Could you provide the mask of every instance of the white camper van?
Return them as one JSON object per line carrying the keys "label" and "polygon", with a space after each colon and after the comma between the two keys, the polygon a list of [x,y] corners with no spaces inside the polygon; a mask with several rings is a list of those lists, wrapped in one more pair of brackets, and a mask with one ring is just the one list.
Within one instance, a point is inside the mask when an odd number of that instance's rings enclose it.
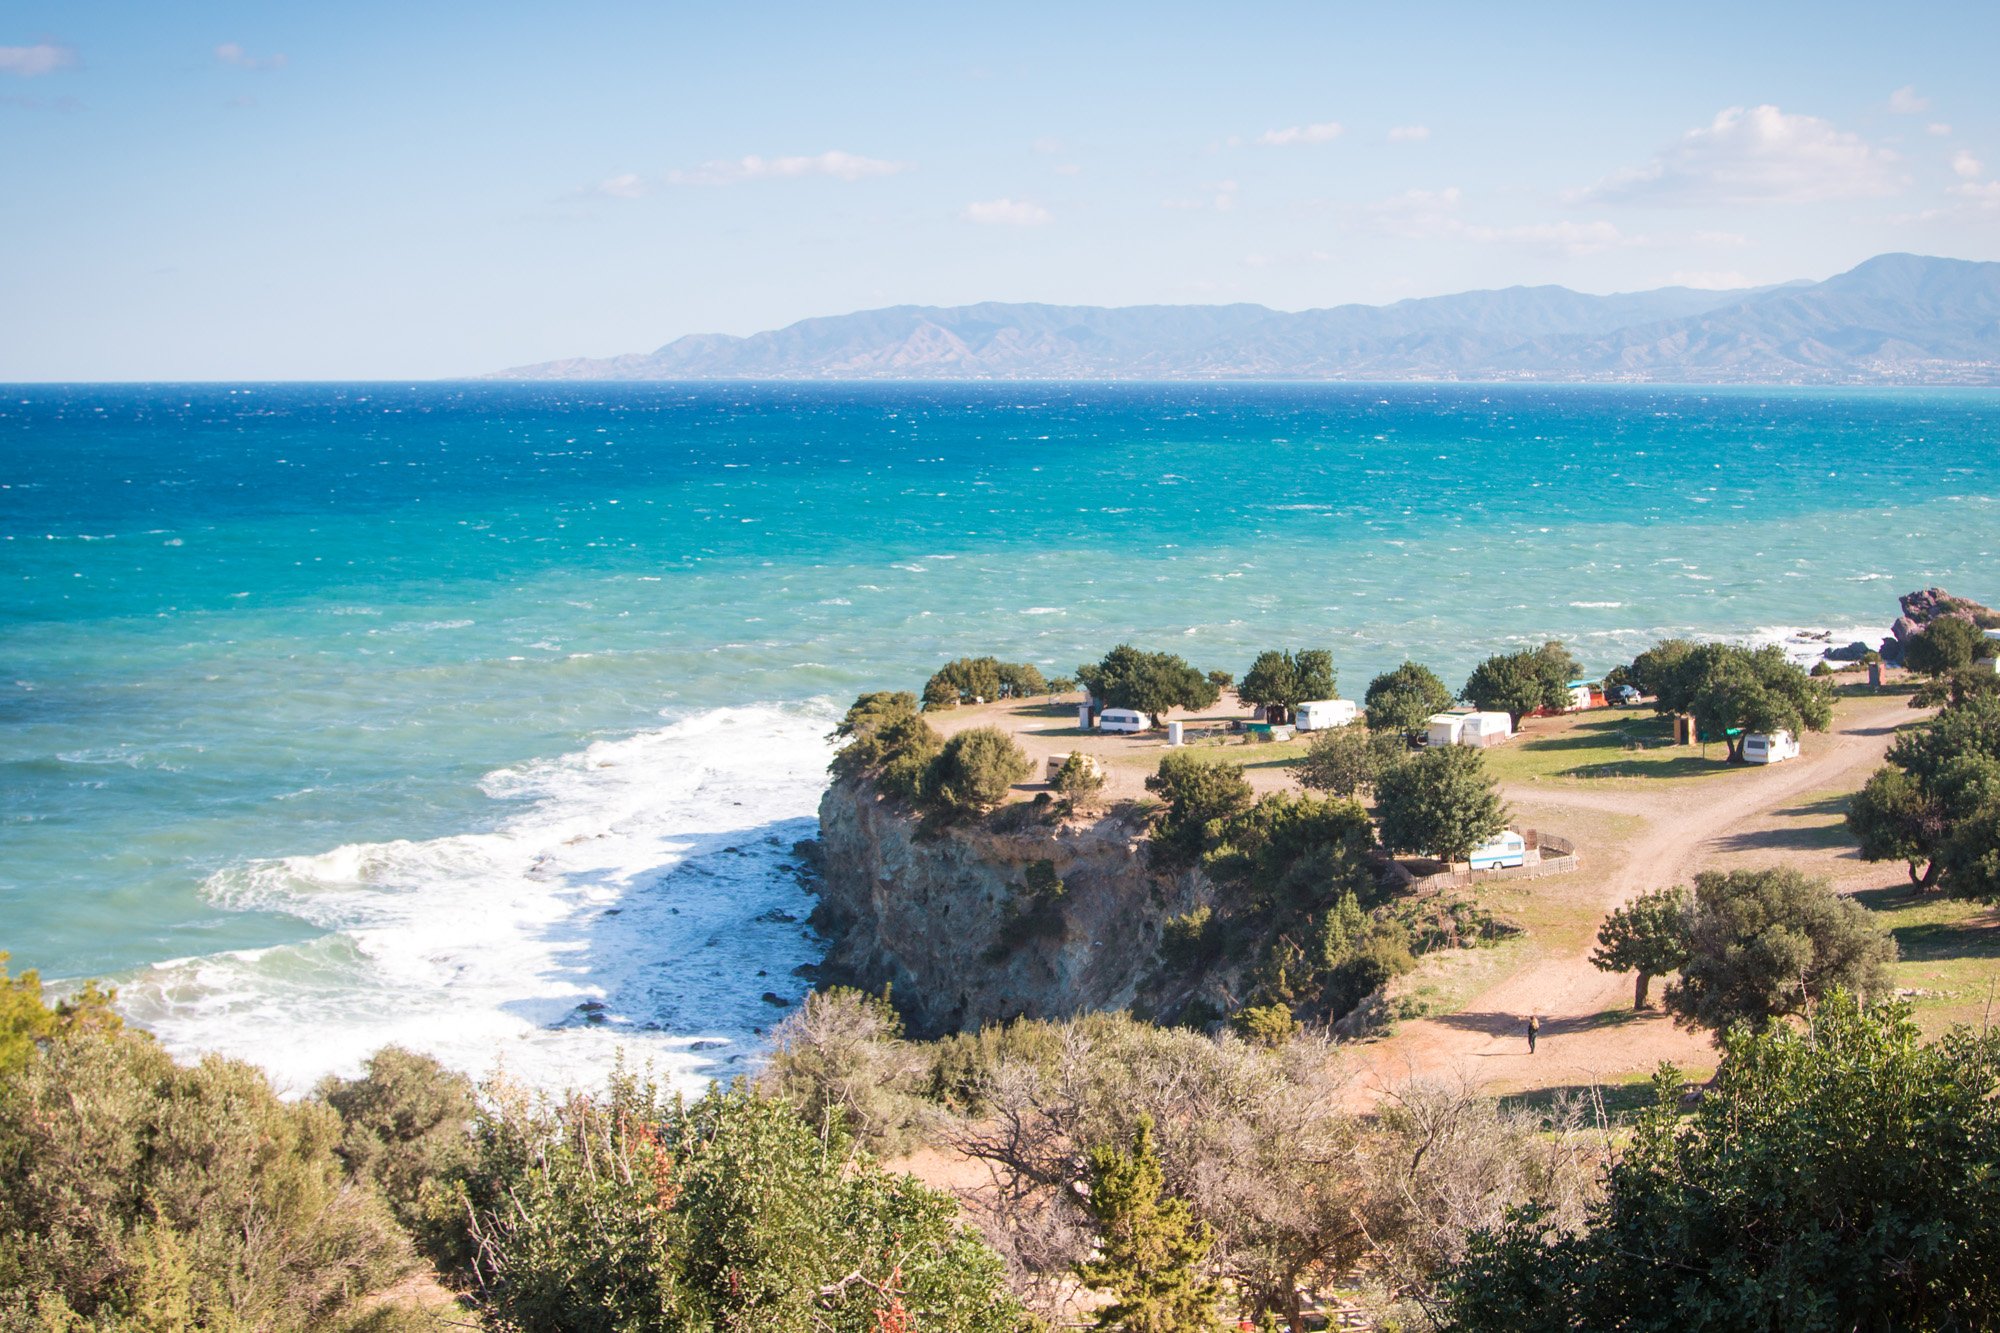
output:
{"label": "white camper van", "polygon": [[1745,763],[1768,764],[1798,758],[1800,751],[1797,741],[1788,731],[1780,730],[1768,734],[1754,733],[1745,735],[1742,752]]}
{"label": "white camper van", "polygon": [[1306,701],[1296,707],[1296,725],[1298,730],[1307,731],[1347,726],[1357,720],[1360,711],[1355,701],[1342,699]]}
{"label": "white camper van", "polygon": [[1507,830],[1471,851],[1468,860],[1470,869],[1474,870],[1518,867],[1525,864],[1526,856],[1525,840],[1522,834],[1511,830]]}
{"label": "white camper van", "polygon": [[1135,710],[1120,708],[1105,708],[1099,713],[1098,730],[1105,732],[1136,733],[1149,729],[1149,721],[1145,715]]}

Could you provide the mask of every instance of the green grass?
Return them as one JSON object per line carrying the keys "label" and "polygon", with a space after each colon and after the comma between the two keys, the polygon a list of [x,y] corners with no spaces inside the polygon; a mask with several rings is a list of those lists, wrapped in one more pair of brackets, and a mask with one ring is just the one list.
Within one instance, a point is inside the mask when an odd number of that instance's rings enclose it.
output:
{"label": "green grass", "polygon": [[1726,763],[1726,747],[1718,742],[1704,747],[1672,746],[1671,722],[1643,708],[1600,709],[1554,734],[1538,734],[1537,728],[1552,725],[1546,721],[1530,720],[1520,738],[1485,752],[1488,770],[1502,782],[1517,783],[1544,781],[1581,782],[1640,779],[1650,781],[1691,780],[1741,770]]}
{"label": "green grass", "polygon": [[1929,1031],[1960,1023],[1982,1026],[1987,1020],[1989,1004],[2000,1013],[2000,909],[1976,902],[1928,894],[1918,895],[1900,886],[1857,893],[1855,898],[1871,909],[1896,940],[1900,958],[1891,970],[1895,986],[1906,991],[1920,1023]]}
{"label": "green grass", "polygon": [[1632,1073],[1604,1083],[1559,1085],[1532,1089],[1500,1097],[1502,1107],[1531,1111],[1545,1116],[1553,1114],[1559,1101],[1572,1100],[1582,1102],[1585,1117],[1594,1117],[1594,1103],[1601,1103],[1606,1123],[1614,1127],[1628,1125],[1654,1104],[1655,1094],[1651,1084],[1651,1071]]}

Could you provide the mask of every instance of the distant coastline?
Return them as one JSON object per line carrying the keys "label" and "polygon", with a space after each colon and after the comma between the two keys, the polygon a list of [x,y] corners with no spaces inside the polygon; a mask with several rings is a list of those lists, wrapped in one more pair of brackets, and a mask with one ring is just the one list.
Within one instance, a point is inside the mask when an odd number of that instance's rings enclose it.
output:
{"label": "distant coastline", "polygon": [[1716,291],[1680,287],[1598,296],[1552,286],[1471,292],[1395,303],[1286,312],[1257,305],[1102,307],[993,302],[957,307],[904,306],[812,319],[746,337],[690,334],[648,353],[561,359],[494,372],[481,379],[572,381],[927,381],[1282,381],[1585,384],[1990,386],[2000,384],[2000,264],[1896,254],[1877,257],[1823,282]]}

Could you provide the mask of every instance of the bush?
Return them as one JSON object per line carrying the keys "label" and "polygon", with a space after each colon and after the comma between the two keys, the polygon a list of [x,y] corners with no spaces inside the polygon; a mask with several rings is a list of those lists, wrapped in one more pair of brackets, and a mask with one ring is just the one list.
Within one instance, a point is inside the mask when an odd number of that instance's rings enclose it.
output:
{"label": "bush", "polygon": [[1002,662],[991,656],[974,658],[960,658],[946,664],[929,678],[923,691],[923,704],[926,709],[957,706],[963,703],[1004,698],[1023,698],[1050,692],[1050,684],[1034,664]]}
{"label": "bush", "polygon": [[1704,872],[1695,877],[1693,909],[1688,919],[1687,954],[1679,980],[1667,989],[1666,1006],[1680,1023],[1721,1032],[1740,1022],[1761,1030],[1775,1018],[1805,1010],[1836,989],[1870,998],[1888,987],[1887,966],[1895,958],[1895,943],[1857,902],[1833,892],[1825,880],[1808,878],[1794,868],[1786,867],[1754,871]]}
{"label": "bush", "polygon": [[358,1080],[326,1079],[316,1095],[339,1116],[343,1133],[337,1150],[352,1176],[374,1182],[399,1219],[434,1254],[448,1251],[463,1222],[447,1208],[441,1191],[471,1163],[470,1131],[478,1110],[471,1081],[429,1057],[392,1045],[371,1056]]}
{"label": "bush", "polygon": [[1656,1080],[1659,1100],[1610,1174],[1607,1198],[1587,1210],[1582,1225],[1544,1209],[1530,1209],[1478,1236],[1448,1282],[1444,1327],[1526,1333],[1584,1328],[1700,1333],[1753,1329],[1986,1329],[2000,1319],[2000,1197],[1991,1166],[2000,1156],[2000,1031],[1977,1036],[1960,1029],[1927,1046],[1901,1005],[1863,1010],[1850,996],[1831,994],[1808,1025],[1730,1035],[1717,1077],[1684,1125],[1679,1115],[1680,1075],[1668,1066]]}
{"label": "bush", "polygon": [[1340,797],[1353,797],[1372,788],[1381,771],[1408,758],[1400,735],[1384,734],[1372,735],[1361,727],[1349,725],[1315,733],[1294,773],[1301,786]]}
{"label": "bush", "polygon": [[868,1151],[879,1154],[897,1154],[910,1148],[924,1111],[918,1092],[926,1069],[922,1054],[903,1039],[902,1021],[888,1000],[845,987],[812,993],[773,1030],[771,1057],[758,1079],[758,1088],[767,1095],[784,1098],[799,1109],[809,1125],[820,1125],[831,1119]]}
{"label": "bush", "polygon": [[1023,750],[1007,733],[992,727],[980,727],[959,733],[946,741],[931,764],[922,789],[931,806],[952,813],[974,812],[989,809],[1005,800],[1012,785],[1028,777],[1033,767]]}
{"label": "bush", "polygon": [[1170,751],[1163,757],[1155,775],[1146,779],[1146,788],[1162,796],[1167,808],[1150,833],[1150,853],[1156,864],[1168,869],[1191,869],[1226,839],[1229,821],[1249,808],[1254,796],[1238,765],[1183,749]]}
{"label": "bush", "polygon": [[0,1326],[12,1328],[186,1328],[304,1330],[346,1327],[360,1315],[362,1297],[399,1276],[411,1265],[408,1244],[371,1186],[350,1181],[336,1152],[342,1125],[331,1109],[313,1102],[286,1104],[254,1066],[212,1057],[192,1066],[180,1066],[142,1035],[85,1026],[53,1033],[0,1082]]}
{"label": "bush", "polygon": [[974,1333],[1022,1328],[1019,1306],[1004,1292],[1000,1260],[958,1224],[956,1203],[907,1176],[893,1177],[853,1153],[836,1125],[810,1126],[788,1102],[761,1098],[747,1088],[714,1089],[692,1105],[663,1102],[653,1087],[622,1076],[603,1099],[573,1097],[555,1107],[500,1106],[482,1123],[477,1187],[466,1198],[478,1244],[478,1279],[497,1317],[523,1333],[604,1333],[641,1328],[815,1329],[862,1333],[905,1327]]}
{"label": "bush", "polygon": [[1072,752],[1060,767],[1052,783],[1056,792],[1072,810],[1084,809],[1094,802],[1106,783],[1106,778],[1099,764],[1090,756],[1081,752]]}
{"label": "bush", "polygon": [[1186,913],[1171,917],[1163,923],[1160,949],[1163,960],[1176,969],[1186,969],[1211,961],[1219,954],[1222,944],[1219,922],[1209,906],[1203,904]]}
{"label": "bush", "polygon": [[917,801],[923,794],[924,782],[944,742],[919,714],[916,697],[908,692],[876,692],[860,695],[834,730],[834,737],[845,742],[830,762],[830,770],[842,780],[873,780],[887,794],[906,801]]}
{"label": "bush", "polygon": [[1694,902],[1686,889],[1676,887],[1649,891],[1611,913],[1597,934],[1598,946],[1590,959],[1595,967],[1608,972],[1631,971],[1636,973],[1634,1009],[1648,1009],[1650,980],[1681,968],[1688,961]]}

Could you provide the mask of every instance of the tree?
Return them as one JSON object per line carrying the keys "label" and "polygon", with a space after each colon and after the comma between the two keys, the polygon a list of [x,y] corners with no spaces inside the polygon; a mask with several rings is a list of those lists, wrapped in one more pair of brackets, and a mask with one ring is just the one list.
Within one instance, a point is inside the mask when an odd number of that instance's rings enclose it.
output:
{"label": "tree", "polygon": [[449,1253],[461,1220],[448,1209],[442,1187],[471,1161],[470,1131],[478,1110],[472,1082],[429,1056],[390,1045],[367,1059],[361,1077],[352,1080],[328,1077],[314,1094],[340,1117],[343,1130],[337,1151],[353,1177],[374,1181],[400,1221],[434,1253]]}
{"label": "tree", "polygon": [[2000,1193],[1991,1170],[2000,1150],[2000,1029],[1976,1035],[1961,1028],[1927,1045],[1902,1004],[1863,1009],[1852,997],[1833,993],[1804,1025],[1731,1033],[1715,1081],[1684,1120],[1678,1070],[1662,1067],[1655,1108],[1641,1119],[1631,1146],[1611,1165],[1604,1198],[1589,1208],[1581,1226],[1533,1206],[1474,1238],[1468,1259],[1448,1276],[1442,1322],[1446,1329],[1547,1333],[1578,1328],[1620,1329],[1635,1333],[1721,1333],[1750,1328],[1812,1330],[1987,1328],[2000,1321]]}
{"label": "tree", "polygon": [[1449,863],[1467,860],[1472,850],[1499,834],[1505,828],[1505,812],[1495,784],[1486,772],[1481,754],[1475,749],[1453,745],[1430,749],[1381,774],[1376,783],[1376,798],[1382,843],[1393,851],[1433,856]]}
{"label": "tree", "polygon": [[1165,1193],[1162,1166],[1152,1141],[1153,1122],[1142,1117],[1135,1130],[1130,1153],[1104,1143],[1091,1151],[1087,1210],[1100,1238],[1097,1256],[1077,1264],[1077,1275],[1090,1287],[1111,1292],[1114,1300],[1097,1311],[1095,1327],[1143,1333],[1205,1333],[1218,1327],[1217,1305],[1222,1293],[1221,1285],[1198,1272],[1215,1240],[1212,1229],[1195,1221],[1186,1203]]}
{"label": "tree", "polygon": [[1207,671],[1207,679],[1220,691],[1230,689],[1234,683],[1234,677],[1232,673],[1218,669]]}
{"label": "tree", "polygon": [[905,800],[917,800],[928,772],[944,741],[919,713],[916,695],[906,692],[870,692],[859,696],[832,733],[835,739],[846,742],[835,754],[829,766],[835,777],[848,781],[873,780],[887,793]]}
{"label": "tree", "polygon": [[39,972],[33,968],[11,978],[5,965],[11,956],[0,950],[0,1079],[29,1063],[39,1045],[65,1033],[81,1030],[115,1031],[123,1026],[113,1007],[115,991],[101,989],[94,981],[51,1009],[44,1002]]}
{"label": "tree", "polygon": [[1265,707],[1271,722],[1286,722],[1301,702],[1333,698],[1338,692],[1331,651],[1308,648],[1297,653],[1269,649],[1259,655],[1245,674],[1237,690],[1238,698],[1246,703]]}
{"label": "tree", "polygon": [[1052,785],[1058,794],[1072,810],[1087,808],[1097,797],[1105,785],[1106,778],[1099,764],[1089,755],[1079,751],[1070,754],[1059,768]]}
{"label": "tree", "polygon": [[1372,731],[1410,733],[1423,731],[1430,716],[1450,708],[1453,702],[1452,696],[1437,676],[1426,667],[1411,661],[1406,661],[1392,670],[1378,676],[1371,682],[1364,697],[1367,724]]}
{"label": "tree", "polygon": [[1145,780],[1148,789],[1161,796],[1168,808],[1150,832],[1150,853],[1155,862],[1169,869],[1190,869],[1227,839],[1230,821],[1251,807],[1255,795],[1238,765],[1183,749],[1170,751],[1163,757],[1155,774]]}
{"label": "tree", "polygon": [[1967,897],[2000,898],[2000,880],[1990,859],[1996,848],[1991,831],[2000,814],[2000,696],[1974,695],[1897,737],[1887,755],[1888,762],[1851,801],[1846,820],[1866,860],[1904,860],[1913,884]]}
{"label": "tree", "polygon": [[1173,708],[1200,709],[1213,705],[1221,695],[1218,686],[1176,654],[1142,652],[1128,645],[1118,645],[1097,664],[1078,666],[1077,675],[1101,706],[1133,709],[1147,714],[1157,727],[1165,714]]}
{"label": "tree", "polygon": [[1048,683],[1034,664],[1002,662],[991,656],[956,659],[944,665],[927,682],[922,695],[925,709],[954,707],[967,702],[1005,698],[1023,698],[1047,692]]}
{"label": "tree", "polygon": [[1648,1009],[1650,981],[1683,967],[1688,957],[1693,899],[1685,888],[1673,887],[1649,891],[1611,913],[1598,932],[1598,946],[1590,959],[1595,967],[1608,972],[1634,971],[1636,975],[1634,1009]]}
{"label": "tree", "polygon": [[1570,706],[1569,682],[1576,677],[1581,667],[1560,641],[1550,641],[1537,650],[1491,656],[1473,670],[1462,695],[1481,710],[1506,711],[1516,729],[1525,715],[1544,709],[1559,711]]}
{"label": "tree", "polygon": [[1012,785],[1025,779],[1032,771],[1032,764],[1020,746],[1007,733],[991,726],[963,731],[946,740],[932,764],[923,788],[931,804],[946,811],[972,812],[989,809],[1005,800]]}
{"label": "tree", "polygon": [[1636,659],[1630,671],[1655,698],[1655,710],[1663,715],[1691,714],[1704,738],[1727,740],[1729,760],[1740,761],[1745,733],[1824,731],[1831,723],[1831,687],[1787,660],[1779,648],[1752,649],[1730,644],[1689,644],[1669,639]]}
{"label": "tree", "polygon": [[1970,620],[1955,616],[1940,616],[1903,642],[1904,665],[1911,670],[1935,678],[1944,677],[1952,672],[1969,668],[1981,657],[1989,654],[1985,633]]}
{"label": "tree", "polygon": [[1896,957],[1895,943],[1858,903],[1834,892],[1824,879],[1811,879],[1792,867],[1697,874],[1681,976],[1666,992],[1666,1006],[1680,1024],[1721,1033],[1739,1022],[1761,1030],[1778,1017],[1806,1010],[1837,988],[1868,999],[1888,987],[1887,965]]}
{"label": "tree", "polygon": [[1388,734],[1372,735],[1362,728],[1350,725],[1316,732],[1294,773],[1302,787],[1348,798],[1372,788],[1383,770],[1408,758],[1402,737]]}

